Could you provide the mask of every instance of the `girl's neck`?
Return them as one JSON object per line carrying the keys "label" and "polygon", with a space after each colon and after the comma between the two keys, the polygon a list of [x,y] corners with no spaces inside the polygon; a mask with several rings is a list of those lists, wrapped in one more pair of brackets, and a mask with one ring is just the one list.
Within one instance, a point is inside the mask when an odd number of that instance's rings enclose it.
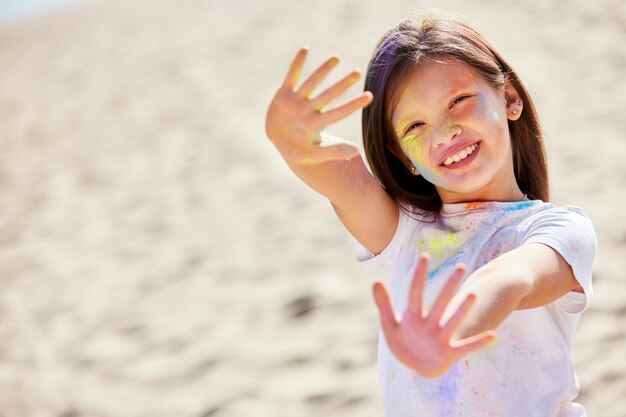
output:
{"label": "girl's neck", "polygon": [[515,186],[504,190],[490,190],[483,188],[475,192],[465,193],[457,193],[437,187],[440,196],[444,204],[497,201],[500,202],[515,202],[523,200],[526,196],[519,188],[516,183]]}

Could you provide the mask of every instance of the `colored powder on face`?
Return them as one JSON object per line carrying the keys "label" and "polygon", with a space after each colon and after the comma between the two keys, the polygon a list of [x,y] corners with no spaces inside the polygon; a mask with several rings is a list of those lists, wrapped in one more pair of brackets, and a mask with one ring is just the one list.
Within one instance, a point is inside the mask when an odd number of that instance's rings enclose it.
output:
{"label": "colored powder on face", "polygon": [[[392,116],[392,124],[394,128],[400,137],[399,132],[404,132],[411,116],[408,109],[403,112],[398,113],[398,118],[394,121]],[[404,99],[412,93],[411,85],[405,85],[403,86],[398,86],[399,91],[397,93],[399,98],[398,103]]]}
{"label": "colored powder on face", "polygon": [[449,120],[445,122],[442,127],[442,133],[444,134],[448,134],[454,130],[456,128],[458,128],[458,124],[456,122]]}
{"label": "colored powder on face", "polygon": [[477,96],[478,102],[479,100],[479,105],[475,106],[474,113],[478,115],[484,114],[485,112],[488,108],[488,99],[487,95],[483,92],[480,92]]}
{"label": "colored powder on face", "polygon": [[431,183],[443,186],[446,186],[441,177],[436,174],[440,167],[434,166],[430,166],[424,162],[428,157],[425,155],[427,151],[424,150],[424,140],[430,133],[431,128],[428,127],[418,134],[413,134],[409,135],[402,140],[402,145],[401,147],[413,165],[424,179]]}
{"label": "colored powder on face", "polygon": [[402,139],[402,144],[408,157],[412,160],[418,161],[422,160],[423,153],[422,149],[423,135],[417,135],[411,134]]}
{"label": "colored powder on face", "polygon": [[438,166],[432,166],[428,168],[415,158],[408,156],[413,165],[424,179],[432,184],[440,186],[445,188],[448,187],[448,183],[445,179],[441,172],[442,168]]}

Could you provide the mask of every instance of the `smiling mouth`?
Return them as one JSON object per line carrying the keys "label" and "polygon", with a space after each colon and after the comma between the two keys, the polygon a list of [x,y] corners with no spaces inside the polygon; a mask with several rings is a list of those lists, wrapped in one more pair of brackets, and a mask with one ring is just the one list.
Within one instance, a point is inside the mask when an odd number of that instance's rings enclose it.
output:
{"label": "smiling mouth", "polygon": [[450,168],[454,168],[463,166],[467,165],[470,161],[474,159],[479,149],[479,142],[478,142],[471,145],[469,145],[455,154],[447,158],[444,162],[440,164],[441,167]]}

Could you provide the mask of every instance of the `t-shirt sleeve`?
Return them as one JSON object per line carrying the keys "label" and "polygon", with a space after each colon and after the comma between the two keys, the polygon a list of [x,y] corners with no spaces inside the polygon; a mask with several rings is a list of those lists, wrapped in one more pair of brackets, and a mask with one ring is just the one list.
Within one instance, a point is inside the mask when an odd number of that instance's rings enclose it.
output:
{"label": "t-shirt sleeve", "polygon": [[355,245],[356,251],[356,257],[358,261],[373,264],[385,272],[389,273],[395,264],[395,262],[399,256],[403,243],[406,238],[411,221],[412,220],[409,215],[404,212],[404,210],[399,209],[399,215],[398,224],[394,235],[392,239],[383,251],[378,254],[374,254],[357,241]]}
{"label": "t-shirt sleeve", "polygon": [[542,243],[557,251],[571,267],[575,277],[583,289],[584,293],[571,291],[561,297],[554,302],[557,307],[566,313],[575,314],[584,311],[592,295],[592,283],[591,279],[594,259],[597,247],[597,241],[593,226],[589,218],[582,209],[575,207],[562,207],[545,211],[531,218],[521,238],[520,246],[526,243]]}

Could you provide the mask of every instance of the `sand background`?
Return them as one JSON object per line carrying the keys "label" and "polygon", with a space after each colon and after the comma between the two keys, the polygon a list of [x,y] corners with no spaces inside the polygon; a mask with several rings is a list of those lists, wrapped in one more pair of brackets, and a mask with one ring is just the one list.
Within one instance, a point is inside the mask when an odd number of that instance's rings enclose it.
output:
{"label": "sand background", "polygon": [[[594,221],[599,241],[592,304],[583,315],[576,335],[574,357],[582,387],[580,399],[590,416],[619,417],[626,415],[626,209],[625,74],[626,3],[615,0],[539,1],[422,2],[302,1],[270,0],[264,2],[111,0],[86,2],[5,23],[0,29],[0,415],[4,417],[240,416],[383,416],[375,365],[378,319],[369,288],[379,272],[354,261],[353,243],[324,200],[293,177],[264,134],[265,110],[299,45],[311,47],[304,75],[333,53],[343,59],[324,87],[355,67],[365,68],[379,36],[413,10],[434,5],[457,11],[488,38],[521,75],[537,105],[546,132],[554,203],[582,206]],[[356,114],[327,131],[360,144],[360,116]],[[353,98],[362,88],[362,82],[344,97]]]}

